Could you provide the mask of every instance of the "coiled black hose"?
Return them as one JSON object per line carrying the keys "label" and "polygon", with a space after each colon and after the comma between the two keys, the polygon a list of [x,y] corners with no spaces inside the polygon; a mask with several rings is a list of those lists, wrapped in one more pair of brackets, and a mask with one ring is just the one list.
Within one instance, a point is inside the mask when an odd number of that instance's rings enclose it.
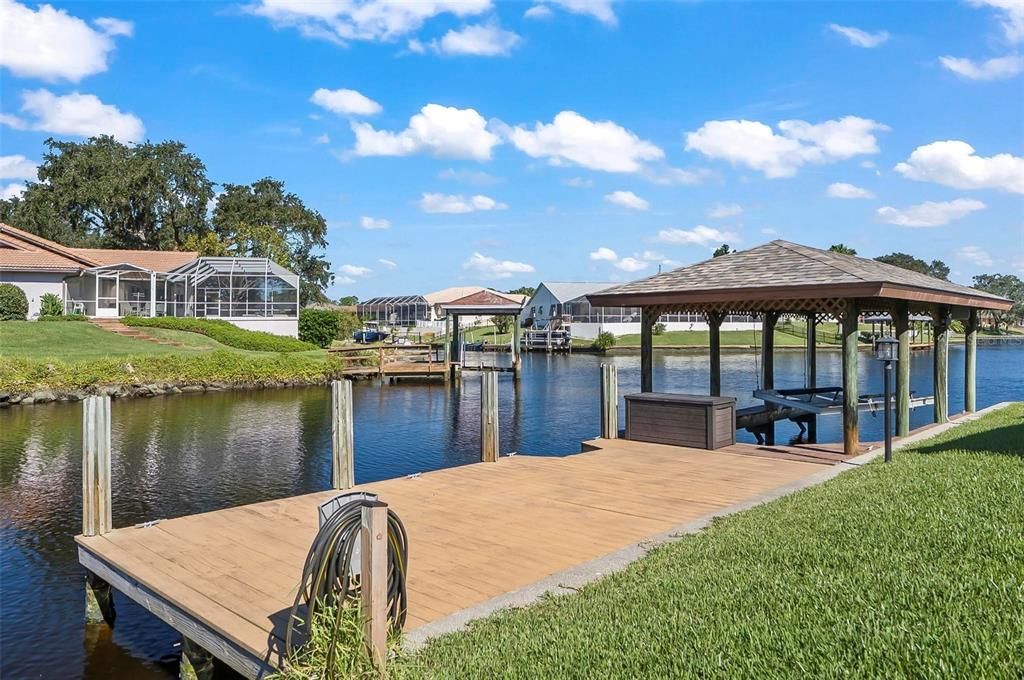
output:
{"label": "coiled black hose", "polygon": [[[346,601],[359,598],[359,577],[353,575],[351,567],[354,550],[361,540],[362,507],[374,503],[363,498],[342,505],[324,521],[315,538],[306,559],[298,593],[290,611],[285,640],[285,649],[289,660],[297,647],[293,644],[293,632],[299,623],[308,629],[320,607],[333,607],[335,611],[326,666],[329,674],[333,666],[337,637]],[[389,508],[388,512],[387,589],[387,615],[391,626],[401,629],[404,625],[407,605],[406,579],[408,552],[407,532],[399,517]],[[306,617],[300,617],[302,606],[306,606]]]}

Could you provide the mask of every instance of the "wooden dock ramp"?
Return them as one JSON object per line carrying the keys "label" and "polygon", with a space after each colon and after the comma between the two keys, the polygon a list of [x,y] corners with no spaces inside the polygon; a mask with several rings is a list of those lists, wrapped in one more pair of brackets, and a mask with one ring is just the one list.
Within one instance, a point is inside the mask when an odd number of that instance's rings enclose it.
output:
{"label": "wooden dock ramp", "polygon": [[[738,445],[719,452],[618,440],[594,440],[586,443],[587,452],[562,458],[521,455],[354,487],[378,494],[403,520],[409,533],[409,611],[405,630],[412,630],[727,507],[803,479],[835,460],[787,456],[784,446],[765,456],[754,446]],[[172,519],[148,526],[117,529],[102,535],[76,537],[83,566],[248,677],[261,677],[280,663],[283,632],[309,547],[317,530],[317,505],[339,493],[327,491]]]}

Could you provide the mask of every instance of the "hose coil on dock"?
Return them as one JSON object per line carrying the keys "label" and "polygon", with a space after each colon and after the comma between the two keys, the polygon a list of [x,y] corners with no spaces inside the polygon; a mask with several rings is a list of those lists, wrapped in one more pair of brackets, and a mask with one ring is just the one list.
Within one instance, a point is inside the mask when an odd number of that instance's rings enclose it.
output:
{"label": "hose coil on dock", "polygon": [[[335,616],[331,632],[327,668],[331,669],[338,635],[346,601],[357,601],[360,596],[359,554],[362,529],[362,509],[377,502],[373,494],[353,493],[349,501],[342,495],[330,502],[335,509],[325,517],[321,507],[321,526],[312,544],[304,565],[299,589],[290,612],[285,639],[285,650],[289,660],[298,646],[292,638],[297,626],[308,629],[318,611],[325,607],[334,608]],[[389,508],[387,512],[387,617],[391,626],[401,630],[405,623],[407,604],[406,578],[408,554],[408,542],[405,527],[397,515]]]}

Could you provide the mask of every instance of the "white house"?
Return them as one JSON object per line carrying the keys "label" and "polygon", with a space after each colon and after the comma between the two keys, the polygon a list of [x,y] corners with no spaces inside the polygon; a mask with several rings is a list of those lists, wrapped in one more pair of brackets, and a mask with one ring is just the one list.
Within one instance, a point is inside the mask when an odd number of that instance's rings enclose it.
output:
{"label": "white house", "polygon": [[[619,284],[608,282],[540,282],[530,300],[525,304],[519,319],[520,325],[528,325],[537,329],[547,329],[553,321],[570,327],[572,338],[594,339],[602,332],[610,332],[617,336],[640,333],[640,309],[632,307],[591,307],[587,296]],[[708,326],[703,316],[696,314],[664,314],[659,320],[669,330],[708,330]],[[759,328],[761,323],[752,317],[729,315],[722,324],[722,330],[741,330]]]}
{"label": "white house", "polygon": [[[365,321],[375,321],[395,326],[413,326],[421,328],[443,329],[446,313],[444,306],[472,295],[485,292],[495,295],[521,305],[527,296],[496,291],[482,286],[458,286],[420,295],[380,296],[358,303],[356,312]],[[466,315],[460,317],[461,324],[468,326],[490,322],[490,316]]]}
{"label": "white house", "polygon": [[13,283],[24,290],[29,302],[29,319],[39,316],[41,296],[51,293],[62,299],[67,313],[77,313],[96,318],[117,318],[128,315],[197,317],[223,319],[243,328],[293,336],[298,336],[299,276],[265,258],[198,257],[196,252],[71,248],[5,224],[0,224],[0,282]]}

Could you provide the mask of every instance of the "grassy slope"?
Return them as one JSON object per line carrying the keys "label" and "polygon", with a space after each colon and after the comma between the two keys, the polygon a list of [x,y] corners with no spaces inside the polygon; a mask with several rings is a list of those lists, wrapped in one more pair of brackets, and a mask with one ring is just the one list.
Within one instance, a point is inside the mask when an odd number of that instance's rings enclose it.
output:
{"label": "grassy slope", "polygon": [[[659,335],[654,336],[654,345],[687,346],[707,346],[709,342],[709,333],[705,331],[667,331]],[[724,346],[733,345],[749,346],[763,344],[761,331],[745,330],[734,331],[726,330],[721,332],[721,341]],[[798,336],[776,331],[775,336],[776,346],[804,346],[805,342],[804,338]],[[630,334],[621,336],[617,339],[616,346],[640,346],[640,334]]]}
{"label": "grassy slope", "polygon": [[1019,404],[896,454],[893,465],[872,464],[827,483],[714,523],[708,531],[663,547],[624,571],[569,595],[476,622],[468,632],[446,636],[431,643],[400,670],[402,676],[487,678],[794,677],[1015,677],[1024,654],[1021,613],[1024,607],[1024,407]]}

